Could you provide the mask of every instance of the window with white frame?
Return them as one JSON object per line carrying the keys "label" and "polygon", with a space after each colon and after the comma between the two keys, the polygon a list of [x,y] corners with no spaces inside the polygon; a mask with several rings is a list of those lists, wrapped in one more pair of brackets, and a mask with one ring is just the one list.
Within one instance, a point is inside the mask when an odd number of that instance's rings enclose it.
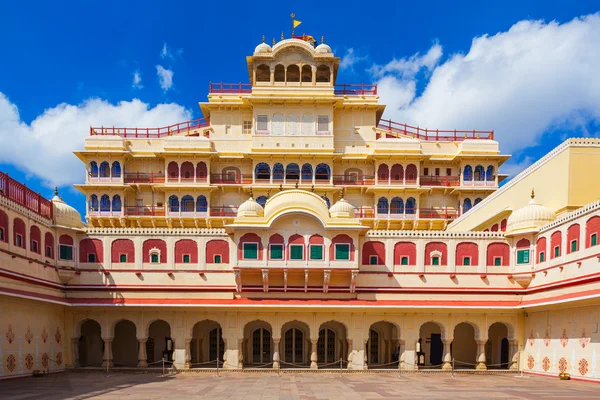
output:
{"label": "window with white frame", "polygon": [[408,265],[409,263],[409,258],[405,256],[404,256],[402,257],[401,258],[401,265]]}
{"label": "window with white frame", "polygon": [[283,249],[284,245],[282,244],[270,244],[269,247],[269,258],[272,260],[283,260]]}
{"label": "window with white frame", "polygon": [[545,252],[543,251],[542,250],[539,254],[539,261],[540,263],[545,262]]}
{"label": "window with white frame", "polygon": [[95,263],[96,261],[96,255],[92,253],[89,253],[87,258],[87,262],[91,263]]}
{"label": "window with white frame", "polygon": [[378,265],[379,263],[379,259],[377,255],[370,255],[369,258],[369,265]]}
{"label": "window with white frame", "polygon": [[190,255],[188,254],[184,254],[183,257],[183,263],[190,263]]}
{"label": "window with white frame", "polygon": [[304,245],[293,244],[289,246],[290,250],[290,260],[303,260],[304,258],[304,253],[303,255],[304,249]]}
{"label": "window with white frame", "polygon": [[312,244],[309,246],[310,256],[310,260],[323,260],[323,245],[319,244]]}
{"label": "window with white frame", "polygon": [[431,259],[431,265],[435,266],[439,266],[440,264],[440,257],[438,256],[433,256]]}
{"label": "window with white frame", "polygon": [[517,253],[517,264],[529,264],[530,254],[530,250],[526,249],[522,249],[524,250],[518,250]]}
{"label": "window with white frame", "polygon": [[250,120],[244,120],[243,123],[243,134],[250,135],[252,132],[252,121]]}
{"label": "window with white frame", "polygon": [[32,240],[31,246],[31,250],[36,253],[38,252],[38,241],[34,240]]}
{"label": "window with white frame", "polygon": [[251,260],[255,260],[258,259],[258,243],[243,243],[243,259]]}
{"label": "window with white frame", "polygon": [[155,248],[150,250],[150,262],[154,264],[156,264],[160,263],[160,250],[159,250]]}
{"label": "window with white frame", "polygon": [[258,115],[256,116],[257,124],[257,129],[256,127],[257,132],[268,132],[268,115]]}
{"label": "window with white frame", "polygon": [[318,118],[317,131],[322,133],[329,132],[329,116],[327,115],[319,115]]}
{"label": "window with white frame", "polygon": [[18,247],[23,247],[23,236],[20,234],[16,234],[15,241],[15,245]]}
{"label": "window with white frame", "polygon": [[73,246],[60,244],[59,247],[59,259],[61,260],[72,261],[73,259]]}
{"label": "window with white frame", "polygon": [[340,243],[336,244],[335,245],[335,257],[334,259],[339,261],[342,260],[350,260],[350,244],[344,243],[338,244]]}

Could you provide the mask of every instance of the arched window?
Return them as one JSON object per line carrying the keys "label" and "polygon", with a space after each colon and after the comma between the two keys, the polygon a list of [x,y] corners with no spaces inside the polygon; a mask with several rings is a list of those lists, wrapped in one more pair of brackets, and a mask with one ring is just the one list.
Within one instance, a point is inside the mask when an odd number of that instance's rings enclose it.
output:
{"label": "arched window", "polygon": [[312,69],[310,65],[303,65],[301,75],[301,80],[303,83],[312,82]]}
{"label": "arched window", "polygon": [[330,82],[330,68],[325,65],[321,65],[317,67],[316,76],[316,82]]}
{"label": "arched window", "polygon": [[471,209],[472,208],[472,204],[471,199],[467,198],[465,198],[463,202],[463,213],[465,213]]}
{"label": "arched window", "polygon": [[122,207],[122,203],[120,195],[114,195],[112,201],[112,210],[115,212],[120,212]]}
{"label": "arched window", "polygon": [[463,179],[463,181],[469,181],[473,180],[473,173],[472,166],[468,165],[467,164],[464,168]]}
{"label": "arched window", "polygon": [[405,213],[408,214],[416,214],[416,201],[413,197],[409,197],[406,201],[405,208]]}
{"label": "arched window", "polygon": [[394,181],[398,181],[402,182],[404,178],[404,170],[402,165],[398,164],[394,164],[392,167],[391,172],[391,180]]}
{"label": "arched window", "polygon": [[404,212],[404,203],[401,197],[395,197],[391,200],[390,205],[390,214],[403,214]]}
{"label": "arched window", "polygon": [[114,177],[119,178],[121,175],[121,167],[119,162],[118,161],[114,161],[112,165],[112,177]]}
{"label": "arched window", "polygon": [[292,163],[287,165],[286,170],[286,180],[288,183],[292,181],[296,181],[300,179],[300,170],[298,164]]}
{"label": "arched window", "polygon": [[181,211],[186,212],[193,212],[194,210],[194,201],[193,197],[189,195],[186,195],[182,197],[181,202]]}
{"label": "arched window", "polygon": [[300,82],[300,69],[298,65],[289,65],[287,68],[287,82]]}
{"label": "arched window", "polygon": [[480,165],[478,165],[475,167],[474,174],[474,180],[477,181],[483,181],[485,178],[484,167]]}
{"label": "arched window", "polygon": [[172,194],[169,198],[169,211],[172,212],[178,212],[179,210],[179,200],[177,196],[173,195]]}
{"label": "arched window", "polygon": [[207,200],[205,196],[201,195],[197,197],[196,204],[196,211],[199,212],[207,212]]}
{"label": "arched window", "polygon": [[285,120],[283,114],[274,114],[272,118],[272,123],[271,121],[272,126],[271,133],[274,135],[284,135],[285,125]]}
{"label": "arched window", "polygon": [[314,116],[311,114],[304,114],[302,117],[301,130],[301,134],[304,135],[314,135],[315,133],[315,129]]}
{"label": "arched window", "polygon": [[178,164],[174,161],[173,161],[168,164],[167,172],[169,178],[173,179],[177,179],[179,174],[179,168]]}
{"label": "arched window", "polygon": [[274,165],[273,170],[273,181],[275,182],[279,181],[279,182],[283,181],[284,177],[284,168],[282,164],[278,163]]}
{"label": "arched window", "polygon": [[110,167],[108,162],[106,161],[105,161],[100,164],[99,172],[99,176],[102,177],[109,177],[110,175]]}
{"label": "arched window", "polygon": [[407,184],[412,184],[416,183],[417,179],[417,169],[416,165],[412,164],[410,164],[406,167],[405,176],[405,180]]}
{"label": "arched window", "polygon": [[90,164],[89,171],[91,177],[98,177],[99,171],[97,163],[94,161],[93,160]]}
{"label": "arched window", "polygon": [[478,205],[482,200],[481,198],[476,198],[474,204],[474,206]]}
{"label": "arched window", "polygon": [[262,163],[257,164],[255,168],[255,179],[258,180],[264,180],[269,181],[270,179],[270,166],[266,163],[260,162]]}
{"label": "arched window", "polygon": [[285,82],[285,68],[283,65],[279,64],[275,66],[274,75],[274,81],[277,82]]}
{"label": "arched window", "polygon": [[299,116],[294,114],[290,114],[287,118],[287,134],[290,135],[298,135],[299,133]]}
{"label": "arched window", "polygon": [[206,163],[202,162],[198,162],[196,168],[196,173],[197,181],[206,181],[207,175],[207,168]]}
{"label": "arched window", "polygon": [[264,208],[267,201],[268,200],[266,196],[259,196],[256,200],[256,202],[262,206]]}
{"label": "arched window", "polygon": [[111,201],[110,202],[110,197],[106,194],[104,195],[102,195],[100,202],[100,211],[110,211]]}
{"label": "arched window", "polygon": [[182,181],[184,180],[189,181],[193,181],[194,177],[194,167],[192,163],[190,162],[183,162],[181,166],[181,175]]}
{"label": "arched window", "polygon": [[388,208],[389,210],[388,203],[388,199],[384,197],[382,197],[378,200],[377,209],[377,213],[380,214],[388,214]]}
{"label": "arched window", "polygon": [[330,179],[330,167],[326,164],[318,164],[316,168],[315,169],[315,180],[320,181],[329,181]]}
{"label": "arched window", "polygon": [[387,165],[385,164],[381,164],[378,168],[378,180],[380,180],[387,181],[389,176],[389,169]]}
{"label": "arched window", "polygon": [[494,171],[495,171],[494,166],[491,166],[491,165],[487,167],[486,174],[486,180],[489,181],[493,181],[495,180]]}
{"label": "arched window", "polygon": [[262,64],[257,67],[256,72],[256,81],[259,82],[270,82],[270,69],[268,65]]}
{"label": "arched window", "polygon": [[301,175],[302,181],[306,182],[307,181],[312,181],[312,174],[313,176],[312,165],[307,163],[302,166]]}
{"label": "arched window", "polygon": [[97,212],[99,209],[99,204],[97,195],[93,194],[90,198],[90,202],[89,206],[91,211],[93,211]]}

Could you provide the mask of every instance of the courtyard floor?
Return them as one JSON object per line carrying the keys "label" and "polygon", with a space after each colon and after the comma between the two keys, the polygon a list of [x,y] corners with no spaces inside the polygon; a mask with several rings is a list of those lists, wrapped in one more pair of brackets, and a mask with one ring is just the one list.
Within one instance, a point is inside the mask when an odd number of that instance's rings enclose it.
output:
{"label": "courtyard floor", "polygon": [[0,381],[0,398],[25,400],[80,399],[237,399],[245,400],[282,399],[290,400],[351,399],[396,399],[400,398],[423,399],[586,399],[599,398],[599,385],[594,383],[571,381],[561,381],[557,378],[527,376],[521,378],[510,375],[458,375],[453,378],[444,374],[414,374],[399,376],[391,374],[332,374],[285,373],[279,377],[273,373],[221,373],[219,377],[206,373],[186,373],[162,377],[154,373],[113,373],[108,375],[100,372],[68,372],[41,378],[28,378]]}

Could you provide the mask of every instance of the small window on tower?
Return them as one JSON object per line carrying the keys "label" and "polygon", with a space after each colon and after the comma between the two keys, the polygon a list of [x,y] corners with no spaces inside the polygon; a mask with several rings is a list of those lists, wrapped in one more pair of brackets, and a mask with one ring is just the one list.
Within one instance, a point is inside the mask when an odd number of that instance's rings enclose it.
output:
{"label": "small window on tower", "polygon": [[431,264],[434,266],[436,266],[440,265],[440,258],[437,256],[433,256],[431,260]]}
{"label": "small window on tower", "polygon": [[463,260],[463,266],[470,266],[471,264],[471,258],[469,257],[464,257]]}
{"label": "small window on tower", "polygon": [[127,261],[127,255],[125,254],[120,254],[119,258],[119,262],[122,263],[126,263]]}
{"label": "small window on tower", "polygon": [[151,254],[151,263],[157,263],[155,264],[159,263],[159,255],[155,253],[156,254]]}
{"label": "small window on tower", "polygon": [[245,134],[250,135],[252,132],[252,121],[250,120],[244,120],[243,123],[243,134]]}
{"label": "small window on tower", "polygon": [[38,252],[38,242],[36,241],[32,241],[31,246],[31,250],[36,253]]}
{"label": "small window on tower", "polygon": [[451,168],[447,168],[446,170],[446,174],[447,176],[451,176],[452,175],[452,171]]}
{"label": "small window on tower", "polygon": [[220,255],[215,255],[214,258],[214,262],[215,264],[219,264],[222,263],[222,256]]}
{"label": "small window on tower", "polygon": [[96,261],[96,255],[94,254],[88,254],[88,262],[91,263],[95,263]]}
{"label": "small window on tower", "polygon": [[597,240],[597,234],[595,233],[593,234],[592,234],[590,239],[591,246],[593,246],[597,245],[598,241]]}
{"label": "small window on tower", "polygon": [[47,246],[46,249],[46,257],[50,258],[52,253],[52,248],[49,246]]}
{"label": "small window on tower", "polygon": [[529,264],[529,257],[530,251],[528,250],[518,250],[517,253],[517,264]]}
{"label": "small window on tower", "polygon": [[373,255],[369,256],[369,265],[378,265],[378,256],[376,255]]}
{"label": "small window on tower", "polygon": [[554,257],[559,257],[560,255],[560,247],[558,246],[557,245],[554,249]]}
{"label": "small window on tower", "polygon": [[257,132],[268,132],[268,115],[257,115],[256,119],[257,121]]}
{"label": "small window on tower", "polygon": [[190,263],[190,255],[186,255],[188,254],[184,255],[183,256],[183,263]]}
{"label": "small window on tower", "polygon": [[540,263],[545,262],[545,251],[544,253],[543,251],[539,253],[539,261]]}
{"label": "small window on tower", "polygon": [[502,261],[501,257],[494,257],[494,266],[501,266],[502,262]]}
{"label": "small window on tower", "polygon": [[573,240],[571,243],[571,252],[576,252],[578,249],[578,244],[577,240]]}
{"label": "small window on tower", "polygon": [[22,243],[23,239],[22,235],[18,234],[17,233],[15,240],[15,245],[18,247],[23,247]]}
{"label": "small window on tower", "polygon": [[409,258],[407,257],[402,257],[401,260],[401,265],[408,265]]}

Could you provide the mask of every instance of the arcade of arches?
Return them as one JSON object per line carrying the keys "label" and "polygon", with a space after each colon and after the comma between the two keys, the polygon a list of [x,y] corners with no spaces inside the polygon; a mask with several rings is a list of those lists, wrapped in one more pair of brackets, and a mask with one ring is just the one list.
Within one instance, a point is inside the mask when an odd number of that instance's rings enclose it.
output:
{"label": "arcade of arches", "polygon": [[425,319],[419,315],[378,318],[363,314],[295,314],[288,315],[230,313],[203,316],[195,319],[185,314],[153,319],[146,323],[143,317],[120,318],[110,322],[110,313],[94,318],[90,316],[76,324],[72,350],[75,356],[74,365],[82,367],[161,367],[163,359],[185,368],[214,368],[218,362],[221,368],[339,368],[341,360],[342,368],[355,369],[425,369],[429,368],[450,369],[453,360],[457,369],[516,369],[519,345],[515,337],[515,330],[521,323],[521,316],[515,315],[495,319],[488,315],[442,316]]}

